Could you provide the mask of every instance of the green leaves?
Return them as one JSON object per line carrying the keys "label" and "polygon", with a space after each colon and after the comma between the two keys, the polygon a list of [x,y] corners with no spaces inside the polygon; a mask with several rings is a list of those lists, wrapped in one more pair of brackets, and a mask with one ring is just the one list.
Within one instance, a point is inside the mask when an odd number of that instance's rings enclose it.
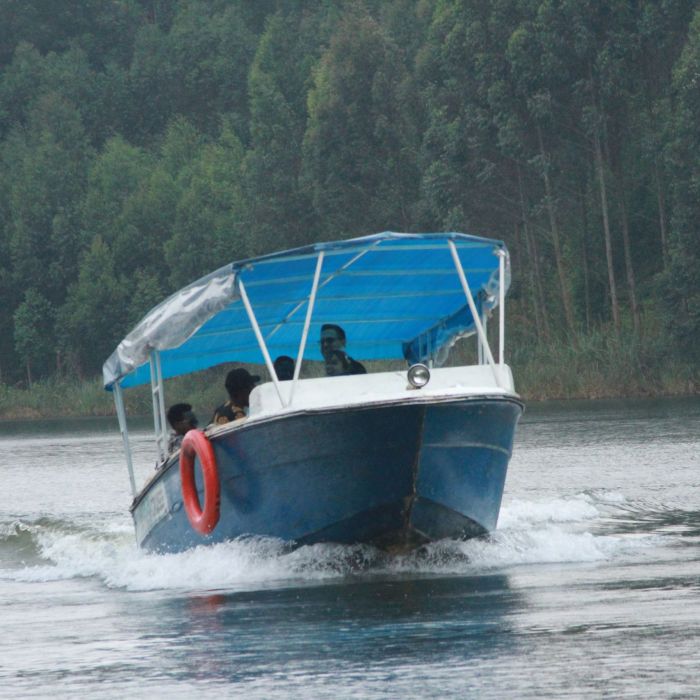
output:
{"label": "green leaves", "polygon": [[33,369],[40,376],[45,376],[53,370],[52,357],[56,350],[53,340],[54,336],[54,324],[55,310],[49,301],[35,289],[31,288],[25,293],[23,302],[18,306],[13,315],[15,348],[19,356],[24,358],[29,385],[33,380]]}
{"label": "green leaves", "polygon": [[[667,304],[668,331],[688,353],[699,347],[697,230],[700,169],[699,25],[693,3],[568,0],[410,0],[314,2],[220,0],[87,2],[54,5],[0,1],[0,84],[0,381],[17,381],[28,368],[54,363],[30,354],[40,341],[27,335],[44,299],[59,320],[42,333],[76,371],[93,372],[144,311],[172,290],[231,260],[318,240],[383,230],[460,230],[505,238],[514,255],[515,323],[535,322],[539,338],[565,333],[572,342],[583,327],[604,333],[619,305],[623,331],[640,308],[654,311]],[[656,333],[660,323],[652,318],[645,333]]]}

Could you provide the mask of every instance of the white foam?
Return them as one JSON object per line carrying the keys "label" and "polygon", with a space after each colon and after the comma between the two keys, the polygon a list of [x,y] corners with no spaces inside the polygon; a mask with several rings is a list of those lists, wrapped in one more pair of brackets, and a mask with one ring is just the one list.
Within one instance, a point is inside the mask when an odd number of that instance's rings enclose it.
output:
{"label": "white foam", "polygon": [[526,501],[517,499],[503,504],[499,518],[499,527],[506,528],[526,527],[544,523],[561,523],[583,521],[590,521],[600,517],[601,513],[588,494],[579,494],[569,498],[559,498],[540,501]]}
{"label": "white foam", "polygon": [[472,575],[521,565],[603,561],[623,557],[658,544],[658,535],[596,534],[595,530],[605,520],[609,507],[599,495],[579,494],[571,497],[537,501],[516,500],[504,505],[499,529],[489,537],[465,541],[449,540],[431,544],[407,555],[391,557],[369,546],[324,544],[302,547],[292,551],[283,541],[267,538],[245,538],[221,544],[198,547],[179,554],[157,555],[145,553],[136,547],[132,529],[126,520],[104,518],[104,523],[92,522],[90,528],[69,523],[51,526],[29,525],[40,555],[46,563],[2,572],[0,576],[25,581],[49,581],[82,577],[96,577],[107,586],[132,590],[182,589],[186,590],[247,589],[303,583],[359,575],[419,573]]}

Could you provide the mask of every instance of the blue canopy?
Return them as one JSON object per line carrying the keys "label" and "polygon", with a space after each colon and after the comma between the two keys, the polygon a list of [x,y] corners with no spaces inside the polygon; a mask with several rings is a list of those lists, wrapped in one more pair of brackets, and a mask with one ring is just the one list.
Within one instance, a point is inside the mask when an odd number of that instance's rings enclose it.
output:
{"label": "blue canopy", "polygon": [[478,310],[491,309],[498,304],[499,252],[506,257],[506,290],[510,279],[507,249],[502,241],[455,233],[406,234],[386,232],[361,238],[317,244],[229,264],[180,290],[150,311],[119,345],[102,368],[105,387],[110,389],[116,380],[125,387],[146,383],[150,379],[148,362],[151,351],[159,350],[163,378],[181,375],[225,362],[260,363],[264,360],[240,295],[239,281],[243,283],[271,357],[283,355],[297,356],[319,251],[325,252],[304,359],[322,360],[318,341],[322,324],[333,323],[343,327],[347,335],[347,352],[358,360],[405,359],[412,362],[425,360],[447,350],[456,339],[474,331],[474,323],[447,242],[451,240],[455,245]]}

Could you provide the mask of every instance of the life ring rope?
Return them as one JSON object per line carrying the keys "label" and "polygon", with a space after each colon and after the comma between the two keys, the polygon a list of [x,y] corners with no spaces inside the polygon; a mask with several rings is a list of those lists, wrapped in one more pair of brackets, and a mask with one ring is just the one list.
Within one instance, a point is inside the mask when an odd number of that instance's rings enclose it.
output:
{"label": "life ring rope", "polygon": [[[189,521],[194,530],[203,535],[208,535],[213,531],[219,521],[220,513],[220,483],[216,459],[212,444],[203,432],[199,430],[190,430],[183,439],[181,447],[179,464],[184,507]],[[195,455],[199,460],[202,470],[204,485],[204,507],[201,506],[196,486],[194,466],[195,462]]]}

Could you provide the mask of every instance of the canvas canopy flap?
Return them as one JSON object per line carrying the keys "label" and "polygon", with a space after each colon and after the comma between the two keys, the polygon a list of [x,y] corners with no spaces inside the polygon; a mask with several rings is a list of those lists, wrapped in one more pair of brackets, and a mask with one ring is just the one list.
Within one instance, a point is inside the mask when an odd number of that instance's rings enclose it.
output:
{"label": "canvas canopy flap", "polygon": [[150,351],[159,350],[163,378],[173,377],[227,362],[262,363],[262,355],[240,295],[238,280],[242,281],[271,357],[297,354],[319,251],[325,251],[304,359],[322,360],[317,340],[323,323],[334,323],[345,328],[349,355],[360,360],[405,359],[412,362],[438,356],[459,338],[474,331],[474,325],[447,242],[453,240],[478,310],[492,310],[498,304],[499,278],[499,254],[505,255],[505,288],[510,284],[510,269],[505,245],[500,241],[455,233],[407,234],[388,232],[356,239],[323,243],[230,264],[190,284],[151,310],[117,347],[103,367],[104,384],[109,390],[116,380],[125,387],[148,383]]}

